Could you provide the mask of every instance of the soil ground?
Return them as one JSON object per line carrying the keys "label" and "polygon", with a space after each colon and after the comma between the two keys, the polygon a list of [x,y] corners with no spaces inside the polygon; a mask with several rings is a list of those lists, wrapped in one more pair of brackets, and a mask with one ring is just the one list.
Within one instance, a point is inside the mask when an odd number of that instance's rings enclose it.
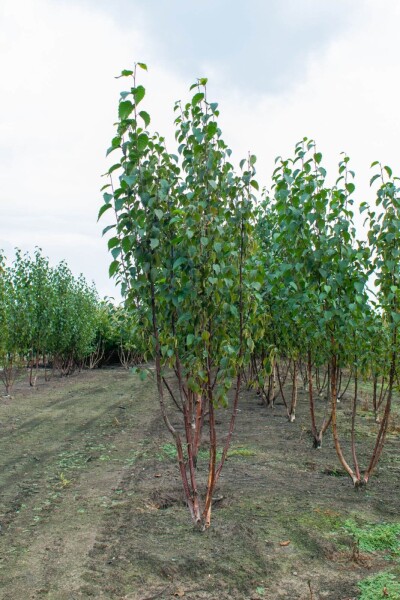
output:
{"label": "soil ground", "polygon": [[[312,449],[306,398],[300,398],[296,422],[289,424],[281,405],[271,409],[261,406],[255,392],[243,391],[232,453],[221,474],[211,529],[202,534],[193,528],[183,497],[171,442],[160,418],[153,381],[143,382],[123,369],[103,369],[39,384],[34,390],[20,384],[12,398],[0,398],[0,599],[5,600],[76,600],[81,599],[142,600],[179,598],[221,600],[228,599],[349,600],[357,597],[357,581],[377,571],[393,567],[378,553],[363,556],[356,552],[355,541],[342,526],[348,518],[364,523],[400,521],[400,441],[398,431],[389,435],[379,468],[366,490],[356,492],[339,467],[330,437],[327,433],[322,450]],[[371,414],[365,411],[360,419],[358,442],[361,460],[365,465],[376,428]],[[222,409],[218,413],[220,432],[226,431],[227,415]],[[349,407],[343,402],[340,411],[346,413]]]}

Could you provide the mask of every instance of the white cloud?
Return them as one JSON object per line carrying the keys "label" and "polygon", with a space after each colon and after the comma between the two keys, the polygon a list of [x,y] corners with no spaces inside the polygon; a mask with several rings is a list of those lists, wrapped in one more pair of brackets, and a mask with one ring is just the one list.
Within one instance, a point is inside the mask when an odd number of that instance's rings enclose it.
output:
{"label": "white cloud", "polygon": [[[397,36],[400,22],[400,7],[396,0],[366,0],[355,24],[330,35],[322,53],[318,45],[305,59],[301,78],[296,78],[284,91],[269,93],[262,88],[242,86],[246,73],[227,84],[226,78],[218,79],[221,66],[218,57],[203,56],[199,46],[198,63],[205,67],[185,82],[174,62],[157,55],[161,46],[143,27],[143,14],[134,27],[123,27],[104,10],[89,3],[46,0],[2,0],[0,8],[1,103],[0,130],[0,246],[8,250],[17,244],[24,250],[40,245],[53,262],[64,257],[76,273],[82,270],[88,280],[95,279],[101,293],[113,294],[113,285],[107,280],[108,259],[100,225],[95,224],[100,200],[101,175],[106,169],[105,151],[112,136],[118,98],[123,82],[113,78],[119,71],[132,65],[135,59],[147,61],[151,70],[141,78],[148,91],[147,105],[154,128],[172,138],[173,104],[176,99],[187,96],[188,86],[197,75],[210,75],[209,96],[220,102],[223,134],[238,160],[250,150],[258,155],[259,181],[264,184],[269,180],[275,155],[291,153],[294,143],[305,135],[315,138],[330,167],[338,162],[340,151],[347,150],[360,180],[368,181],[370,162],[378,157],[396,169],[400,132],[398,113],[400,69]],[[256,53],[253,39],[251,60],[255,62],[259,71],[264,68],[262,52]],[[364,182],[359,189],[365,195],[368,191]]]}
{"label": "white cloud", "polygon": [[400,89],[400,63],[398,49],[398,31],[400,23],[400,6],[391,0],[384,0],[380,3],[368,0],[365,7],[366,12],[362,21],[345,34],[333,42],[322,58],[316,54],[310,58],[306,74],[303,81],[287,92],[273,95],[251,95],[247,100],[237,91],[234,97],[223,95],[223,116],[224,128],[230,135],[230,143],[243,154],[250,149],[259,157],[258,166],[260,179],[264,182],[270,176],[276,155],[291,155],[296,142],[306,136],[314,138],[326,159],[332,178],[336,178],[336,167],[342,150],[350,155],[352,167],[356,172],[360,194],[371,196],[368,186],[370,175],[369,166],[372,161],[378,159],[390,164],[396,169],[398,161],[398,141],[400,137],[400,122],[398,118],[398,100]]}
{"label": "white cloud", "polygon": [[[57,5],[47,0],[24,1],[4,0],[1,7],[1,69],[0,94],[2,106],[0,130],[0,154],[3,166],[0,173],[0,245],[19,245],[26,249],[37,243],[49,254],[53,237],[59,235],[59,246],[64,245],[64,255],[70,263],[69,256],[80,251],[80,268],[89,280],[101,255],[105,273],[98,284],[105,292],[114,287],[108,283],[104,248],[105,242],[100,239],[101,228],[94,228],[100,201],[101,174],[105,169],[104,155],[108,139],[112,136],[112,123],[115,118],[119,84],[114,78],[124,63],[130,63],[144,51],[140,32],[134,31],[124,37],[105,15],[73,5]],[[89,247],[73,234],[77,228],[82,228],[83,224],[93,241]]]}

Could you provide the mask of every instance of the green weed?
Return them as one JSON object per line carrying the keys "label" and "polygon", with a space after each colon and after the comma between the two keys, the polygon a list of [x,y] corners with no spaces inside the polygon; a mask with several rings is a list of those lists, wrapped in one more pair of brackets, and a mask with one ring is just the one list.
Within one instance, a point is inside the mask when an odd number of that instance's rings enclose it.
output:
{"label": "green weed", "polygon": [[397,577],[391,573],[384,572],[370,577],[358,583],[358,586],[361,593],[358,600],[377,600],[380,598],[388,600],[400,600],[400,583]]}
{"label": "green weed", "polygon": [[72,469],[82,469],[85,465],[87,458],[82,452],[78,451],[66,451],[58,454],[58,464],[59,468],[65,471]]}
{"label": "green weed", "polygon": [[360,551],[365,552],[387,551],[396,556],[400,556],[400,523],[367,524],[362,527],[358,526],[356,522],[352,520],[348,520],[343,525],[344,529],[354,537],[358,543]]}
{"label": "green weed", "polygon": [[176,459],[177,455],[177,450],[174,444],[170,443],[165,443],[161,448],[161,449],[166,456],[171,459]]}
{"label": "green weed", "polygon": [[253,450],[245,447],[236,447],[238,448],[233,448],[229,450],[227,456],[230,457],[249,457],[257,455],[255,454],[257,453]]}
{"label": "green weed", "polygon": [[[254,450],[244,447],[236,447],[238,448],[233,448],[227,453],[227,458],[240,457],[244,457],[244,458],[257,455]],[[177,457],[177,451],[175,445],[171,443],[165,443],[161,448],[164,455],[159,457],[164,459],[165,455],[171,459],[175,460]],[[209,457],[209,449],[200,449],[198,452],[198,458],[201,460],[207,460]],[[221,459],[222,455],[222,450],[218,448],[217,453],[217,461]]]}
{"label": "green weed", "polygon": [[312,512],[304,515],[299,518],[299,522],[301,525],[311,529],[316,529],[323,533],[331,535],[339,530],[344,525],[344,520],[341,514],[336,511],[331,509],[315,508]]}

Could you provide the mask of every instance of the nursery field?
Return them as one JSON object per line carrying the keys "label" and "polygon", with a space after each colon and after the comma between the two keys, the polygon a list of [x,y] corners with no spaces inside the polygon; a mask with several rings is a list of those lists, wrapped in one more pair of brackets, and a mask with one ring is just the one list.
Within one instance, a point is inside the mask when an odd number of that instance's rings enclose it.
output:
{"label": "nursery field", "polygon": [[[44,384],[39,377],[37,388],[17,383],[12,398],[0,398],[0,596],[1,600],[32,599],[74,600],[86,598],[140,600],[181,598],[194,599],[229,599],[348,600],[361,597],[358,582],[371,578],[372,596],[364,583],[364,598],[400,598],[397,581],[400,577],[400,435],[395,421],[390,425],[382,460],[367,487],[356,491],[338,463],[329,431],[320,450],[312,448],[307,401],[300,390],[296,421],[289,423],[283,406],[263,407],[254,391],[242,390],[234,439],[215,494],[212,527],[204,533],[194,528],[184,500],[172,442],[160,419],[155,385],[152,380],[143,381],[121,368],[88,371]],[[377,426],[366,405],[360,413],[357,435],[360,462],[370,454]],[[207,444],[201,445],[198,472],[207,474]],[[226,431],[226,417],[223,410],[217,410],[217,428]],[[352,409],[346,398],[339,406],[339,418]]]}

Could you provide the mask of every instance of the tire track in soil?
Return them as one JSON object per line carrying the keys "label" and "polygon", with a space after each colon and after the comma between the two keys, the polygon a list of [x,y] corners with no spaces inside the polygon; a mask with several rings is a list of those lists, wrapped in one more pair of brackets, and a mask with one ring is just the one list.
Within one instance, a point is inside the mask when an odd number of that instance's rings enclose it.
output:
{"label": "tire track in soil", "polygon": [[[361,509],[376,518],[375,502],[378,497],[383,505],[378,514],[391,506],[390,500],[381,500],[380,490],[374,485],[366,496],[356,495],[347,479],[338,479],[325,475],[326,464],[336,460],[331,441],[327,436],[324,452],[314,450],[302,427],[297,424],[288,424],[283,414],[270,414],[262,407],[256,406],[254,396],[247,393],[242,400],[237,432],[234,443],[241,442],[257,449],[257,455],[249,461],[229,460],[221,477],[220,490],[226,499],[222,502],[220,515],[216,512],[211,530],[201,536],[194,532],[182,500],[176,465],[158,457],[155,443],[148,445],[148,455],[140,457],[121,482],[122,494],[114,498],[114,505],[107,511],[89,557],[79,598],[95,598],[101,600],[140,600],[150,597],[166,600],[183,594],[188,600],[251,599],[259,596],[250,589],[265,588],[265,599],[308,600],[310,596],[308,581],[312,582],[315,599],[346,600],[356,595],[355,581],[370,574],[369,569],[350,562],[346,553],[335,559],[334,546],[296,520],[314,511],[328,512],[334,509],[345,515]],[[156,417],[149,424],[144,439],[170,441]],[[305,418],[307,404],[299,408],[299,416]],[[292,539],[290,546],[280,547],[280,540]],[[226,417],[221,410],[220,416],[222,428],[226,428]],[[160,510],[164,497],[166,510]]]}
{"label": "tire track in soil", "polygon": [[[59,454],[49,453],[41,455],[40,472],[32,476],[27,465],[18,465],[13,488],[3,488],[5,510],[1,519],[3,527],[0,531],[0,599],[5,600],[44,598],[59,600],[71,600],[88,596],[80,590],[85,581],[86,563],[91,553],[96,551],[98,534],[115,492],[122,486],[132,460],[132,447],[140,446],[143,431],[154,413],[148,410],[147,401],[154,403],[153,385],[136,385],[127,372],[98,372],[97,377],[106,383],[106,395],[90,394],[92,373],[68,383],[73,390],[59,390],[60,395],[69,395],[77,387],[86,392],[87,410],[97,414],[91,420],[78,409],[75,415],[70,407],[69,425],[56,432],[63,457],[77,446],[80,450],[73,453],[72,457],[88,454],[89,460],[66,472],[66,487],[60,491],[60,495],[36,515],[40,515],[37,522],[32,523],[35,507],[46,502],[49,486],[45,484],[45,473],[56,471]],[[21,430],[29,433],[21,436],[19,446],[11,447],[9,460],[17,462],[22,453],[42,435],[36,428],[24,428],[23,409],[20,413]],[[48,402],[48,396],[53,390],[42,390],[42,398],[35,398],[35,402],[51,414],[53,401],[58,412],[60,403],[69,400],[57,397]],[[111,450],[104,457],[85,449],[85,439],[92,445]],[[117,388],[110,403],[109,387],[113,385]],[[111,458],[103,462],[99,458]],[[91,572],[97,568],[91,564]],[[31,393],[26,400],[29,404]],[[43,428],[43,420],[38,423]]]}
{"label": "tire track in soil", "polygon": [[[139,537],[143,534],[142,519],[146,512],[157,510],[155,506],[149,506],[147,494],[142,492],[142,483],[146,483],[148,476],[147,470],[156,473],[158,461],[155,456],[159,443],[145,444],[152,456],[147,457],[145,452],[137,457],[133,466],[125,470],[105,512],[92,547],[88,554],[82,578],[84,582],[81,586],[77,598],[93,598],[101,600],[137,598],[132,589],[138,585],[146,589],[149,583],[145,572],[141,571],[141,559],[148,560],[147,553],[131,546],[131,540],[138,533],[137,543],[132,546],[141,546]],[[165,436],[165,432],[160,431],[160,419],[156,415],[145,424],[141,424],[141,438],[137,440],[140,447],[140,441],[152,439],[156,431],[158,438]],[[163,479],[176,478],[175,464],[166,469]],[[177,494],[181,496],[179,486]],[[167,578],[167,587],[171,586]]]}
{"label": "tire track in soil", "polygon": [[[220,490],[225,499],[218,505],[211,530],[201,536],[193,530],[187,509],[183,504],[176,464],[160,454],[160,445],[170,440],[160,421],[155,391],[151,384],[134,385],[121,374],[116,385],[129,388],[131,401],[123,400],[128,412],[117,428],[105,427],[97,420],[92,420],[89,425],[101,440],[106,433],[113,443],[118,461],[105,463],[93,459],[63,493],[60,503],[44,523],[33,531],[28,554],[19,557],[18,573],[9,583],[2,600],[30,599],[71,600],[141,600],[152,596],[164,600],[183,595],[188,600],[249,600],[257,597],[256,587],[265,587],[265,599],[309,600],[307,581],[311,579],[316,599],[343,600],[355,595],[354,581],[370,573],[356,565],[347,565],[330,558],[331,550],[301,519],[317,510],[321,512],[335,510],[346,516],[359,510],[376,520],[381,515],[389,516],[399,505],[399,498],[388,473],[383,468],[380,480],[387,493],[382,496],[378,485],[372,485],[367,495],[355,495],[348,481],[326,476],[326,465],[337,465],[329,437],[322,451],[314,451],[300,424],[307,423],[307,404],[300,402],[296,424],[288,424],[280,410],[272,413],[258,406],[253,394],[243,393],[234,444],[245,444],[256,449],[255,457],[245,460],[228,460],[220,481]],[[222,410],[219,414],[222,428],[226,432],[226,415]],[[279,541],[292,539],[290,546],[280,548]],[[96,402],[96,395],[87,394],[87,401]],[[398,444],[393,443],[392,450],[398,454]],[[109,406],[115,410],[117,401]],[[111,410],[109,420],[115,415]]]}

